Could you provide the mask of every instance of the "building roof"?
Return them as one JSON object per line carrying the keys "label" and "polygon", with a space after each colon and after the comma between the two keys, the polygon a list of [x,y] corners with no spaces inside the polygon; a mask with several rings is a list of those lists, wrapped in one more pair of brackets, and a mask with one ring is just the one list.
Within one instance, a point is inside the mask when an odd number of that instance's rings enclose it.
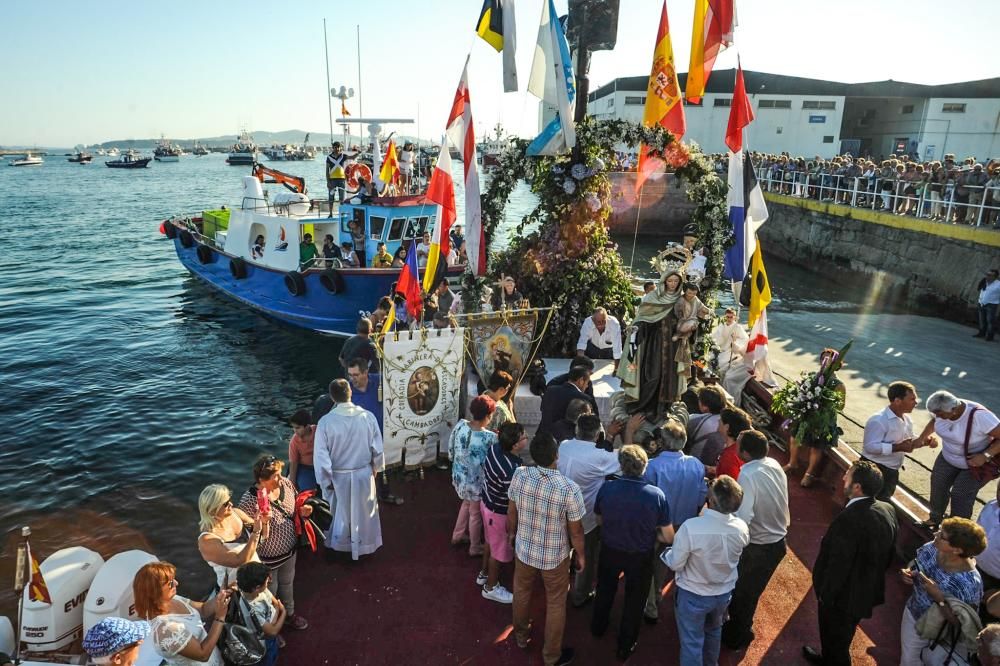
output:
{"label": "building roof", "polygon": [[[744,70],[744,77],[747,90],[750,94],[803,95],[857,97],[971,98],[1000,98],[1000,78],[935,85],[918,84],[888,80],[876,82],[846,83]],[[619,78],[598,88],[589,95],[590,102],[605,96],[616,90],[642,92],[647,89],[648,75]],[[706,87],[706,93],[732,94],[735,78],[735,69],[713,71]],[[686,73],[678,74],[681,89],[686,85]]]}

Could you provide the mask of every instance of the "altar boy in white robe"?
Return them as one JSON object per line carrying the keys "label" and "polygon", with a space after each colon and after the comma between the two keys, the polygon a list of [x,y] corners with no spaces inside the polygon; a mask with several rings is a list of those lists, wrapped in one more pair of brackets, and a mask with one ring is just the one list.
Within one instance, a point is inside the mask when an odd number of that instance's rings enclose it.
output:
{"label": "altar boy in white robe", "polygon": [[314,466],[318,484],[322,489],[325,497],[336,498],[333,521],[325,542],[327,547],[337,551],[350,552],[355,561],[361,556],[375,552],[382,544],[381,530],[376,485],[376,474],[384,469],[383,440],[375,416],[370,412],[351,403],[351,387],[345,379],[336,379],[330,383],[330,396],[335,406],[318,422],[314,443]]}
{"label": "altar boy in white robe", "polygon": [[747,332],[737,319],[737,312],[732,308],[726,308],[723,320],[713,330],[711,335],[719,348],[718,361],[719,376],[724,380],[730,367],[740,362],[745,354],[749,340]]}

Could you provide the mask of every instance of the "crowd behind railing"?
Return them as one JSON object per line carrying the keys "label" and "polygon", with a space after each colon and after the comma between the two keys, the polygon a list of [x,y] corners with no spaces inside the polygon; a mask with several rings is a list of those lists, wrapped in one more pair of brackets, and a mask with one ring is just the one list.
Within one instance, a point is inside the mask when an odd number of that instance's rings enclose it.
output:
{"label": "crowd behind railing", "polygon": [[[968,156],[959,164],[952,153],[945,155],[943,161],[919,161],[906,154],[877,161],[866,157],[839,156],[831,159],[792,157],[787,153],[775,154],[752,153],[751,157],[758,180],[764,191],[827,202],[954,224],[1000,228],[1000,159],[991,159],[985,165]],[[716,171],[724,178],[728,167],[728,156],[715,154]]]}

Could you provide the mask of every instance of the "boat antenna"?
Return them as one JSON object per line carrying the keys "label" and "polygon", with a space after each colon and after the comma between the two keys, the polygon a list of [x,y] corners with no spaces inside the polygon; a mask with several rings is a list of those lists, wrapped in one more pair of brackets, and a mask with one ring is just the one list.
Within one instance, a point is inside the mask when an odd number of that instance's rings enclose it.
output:
{"label": "boat antenna", "polygon": [[363,117],[362,85],[361,74],[360,38],[360,26],[359,23],[356,27],[357,41],[357,53],[358,75],[358,87],[359,109],[359,115]]}
{"label": "boat antenna", "polygon": [[328,112],[330,132],[330,140],[332,144],[334,131],[333,131],[332,108],[332,96],[333,92],[330,85],[329,58],[328,51],[326,20],[324,17],[323,21],[324,35],[324,46],[326,66],[326,95],[328,103]]}

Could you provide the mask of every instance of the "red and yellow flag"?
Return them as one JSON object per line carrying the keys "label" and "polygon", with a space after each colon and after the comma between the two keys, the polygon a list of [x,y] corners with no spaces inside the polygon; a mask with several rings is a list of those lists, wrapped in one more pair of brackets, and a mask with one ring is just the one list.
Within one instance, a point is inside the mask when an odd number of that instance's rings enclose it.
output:
{"label": "red and yellow flag", "polygon": [[[664,0],[653,55],[653,62],[649,78],[643,120],[643,124],[647,127],[660,126],[670,131],[679,139],[683,136],[686,130],[686,124],[669,31],[666,3]],[[664,166],[664,160],[651,154],[646,146],[640,146],[636,188],[640,189],[650,174]]]}
{"label": "red and yellow flag", "polygon": [[387,149],[383,164],[382,164],[379,176],[380,180],[385,184],[395,184],[398,182],[400,173],[397,153],[394,140],[390,139]]}
{"label": "red and yellow flag", "polygon": [[698,103],[703,96],[716,59],[719,53],[733,42],[733,34],[735,19],[734,0],[695,0],[695,7],[690,60],[686,85],[685,96],[689,102]]}
{"label": "red and yellow flag", "polygon": [[430,293],[447,268],[447,260],[450,250],[450,230],[457,217],[454,183],[451,171],[451,161],[446,138],[442,139],[443,148],[440,153],[427,190],[426,198],[439,205],[438,214],[433,233],[422,285],[424,291]]}
{"label": "red and yellow flag", "polygon": [[29,544],[27,550],[30,563],[31,571],[29,586],[29,600],[51,604],[52,602],[50,594],[41,572],[39,562],[31,552]]}

